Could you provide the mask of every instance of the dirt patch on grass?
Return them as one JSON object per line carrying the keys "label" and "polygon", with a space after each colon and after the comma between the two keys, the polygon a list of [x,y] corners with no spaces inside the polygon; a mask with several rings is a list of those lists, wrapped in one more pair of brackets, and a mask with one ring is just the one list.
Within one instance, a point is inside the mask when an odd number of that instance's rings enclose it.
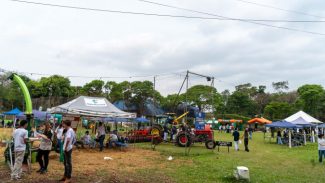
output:
{"label": "dirt patch on grass", "polygon": [[[73,151],[73,182],[80,182],[102,183],[107,182],[132,182],[136,183],[145,182],[151,182],[159,180],[159,182],[174,182],[168,175],[164,175],[160,170],[177,166],[179,166],[184,163],[184,160],[176,160],[172,162],[168,162],[165,156],[161,156],[159,152],[134,148],[130,148],[126,151],[112,150],[105,150],[101,153],[96,149],[82,149]],[[49,172],[45,175],[41,175],[35,172],[40,168],[37,163],[31,165],[33,170],[31,174],[26,174],[23,178],[23,182],[57,182],[63,174],[64,170],[63,164],[59,162],[59,155],[54,152],[51,152],[50,157],[50,163],[48,168]],[[10,172],[8,167],[4,163],[4,159],[3,154],[4,148],[0,148],[1,157],[0,160],[0,176],[2,180],[0,182],[10,182]],[[109,157],[113,160],[104,160],[104,157]]]}

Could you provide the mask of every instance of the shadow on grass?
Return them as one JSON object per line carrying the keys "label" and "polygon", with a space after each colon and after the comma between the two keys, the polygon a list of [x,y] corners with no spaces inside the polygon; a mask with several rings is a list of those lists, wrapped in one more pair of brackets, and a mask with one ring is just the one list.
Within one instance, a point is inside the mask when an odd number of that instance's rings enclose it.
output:
{"label": "shadow on grass", "polygon": [[249,181],[247,180],[237,180],[234,176],[230,175],[232,176],[228,176],[220,177],[220,179],[222,182],[233,183],[249,183]]}

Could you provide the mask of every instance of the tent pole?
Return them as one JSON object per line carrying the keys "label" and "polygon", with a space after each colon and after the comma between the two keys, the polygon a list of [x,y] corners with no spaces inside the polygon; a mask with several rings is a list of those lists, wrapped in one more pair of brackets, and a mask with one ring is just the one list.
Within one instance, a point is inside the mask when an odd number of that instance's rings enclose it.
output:
{"label": "tent pole", "polygon": [[304,129],[304,135],[303,133],[304,137],[304,144],[306,147],[306,131]]}
{"label": "tent pole", "polygon": [[291,130],[289,128],[289,148],[293,147],[292,146],[291,139]]}
{"label": "tent pole", "polygon": [[314,129],[313,131],[311,127],[312,142],[313,143],[315,143],[315,136]]}

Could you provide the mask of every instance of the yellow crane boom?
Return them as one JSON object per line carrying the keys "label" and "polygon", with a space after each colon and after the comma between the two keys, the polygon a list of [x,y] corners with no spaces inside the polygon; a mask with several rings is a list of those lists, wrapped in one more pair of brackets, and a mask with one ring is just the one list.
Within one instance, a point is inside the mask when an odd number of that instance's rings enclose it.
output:
{"label": "yellow crane boom", "polygon": [[178,125],[179,122],[178,120],[179,120],[186,116],[189,112],[190,111],[186,112],[175,119],[174,118],[174,123],[175,121]]}

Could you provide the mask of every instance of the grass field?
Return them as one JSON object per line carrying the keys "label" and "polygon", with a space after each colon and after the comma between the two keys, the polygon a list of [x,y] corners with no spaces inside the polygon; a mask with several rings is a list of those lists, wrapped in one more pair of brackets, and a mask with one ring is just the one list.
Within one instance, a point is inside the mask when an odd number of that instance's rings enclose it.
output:
{"label": "grass field", "polygon": [[[74,177],[75,182],[163,182],[182,182],[187,183],[194,182],[223,182],[227,183],[236,181],[233,177],[233,171],[236,166],[246,166],[250,169],[251,182],[260,182],[271,183],[275,182],[284,183],[298,183],[302,182],[311,183],[321,183],[325,182],[325,165],[318,163],[317,144],[309,144],[306,146],[289,149],[288,147],[274,144],[268,142],[264,142],[262,133],[254,133],[253,138],[249,145],[251,151],[248,153],[242,150],[244,145],[241,145],[241,151],[235,152],[232,148],[229,154],[226,147],[221,148],[219,152],[206,149],[203,144],[196,144],[192,147],[189,155],[185,156],[184,148],[177,147],[172,144],[161,144],[157,146],[155,153],[150,149],[150,145],[146,143],[131,145],[129,149],[125,152],[121,152],[117,150],[107,150],[103,153],[100,153],[95,150],[85,150],[75,151],[74,162],[75,166]],[[34,180],[52,180],[56,180],[61,174],[63,168],[54,157],[50,162],[50,171],[47,176],[39,176],[34,172],[26,177],[27,182]],[[216,140],[232,141],[231,134],[223,134],[216,133]],[[3,158],[1,154],[0,163],[0,175],[8,175],[7,169],[3,162]],[[104,162],[103,156],[111,156],[114,160],[110,162]],[[173,156],[175,160],[167,161],[167,156]],[[37,164],[33,164],[33,169],[37,169]]]}

